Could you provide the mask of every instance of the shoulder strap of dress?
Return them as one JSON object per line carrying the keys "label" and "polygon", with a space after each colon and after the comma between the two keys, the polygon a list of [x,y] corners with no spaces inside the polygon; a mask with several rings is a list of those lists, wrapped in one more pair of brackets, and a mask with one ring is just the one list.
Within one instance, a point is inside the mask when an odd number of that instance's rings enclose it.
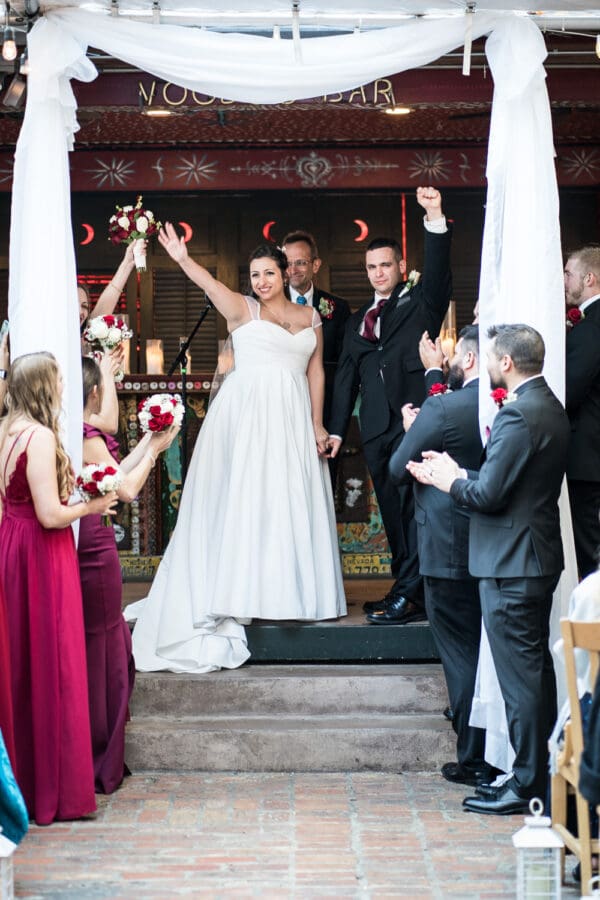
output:
{"label": "shoulder strap of dress", "polygon": [[258,301],[254,298],[248,295],[244,295],[244,299],[245,299],[250,313],[251,319],[255,320],[259,319],[259,313],[260,307]]}
{"label": "shoulder strap of dress", "polygon": [[6,473],[8,465],[14,449],[22,436],[29,428],[33,429],[27,440],[25,447],[25,451],[27,450],[30,442],[37,427],[36,425],[31,425],[24,429],[16,435],[5,460],[3,475],[3,483],[6,483]]}
{"label": "shoulder strap of dress", "polygon": [[315,329],[322,326],[322,321],[321,317],[316,308],[313,307],[312,318],[312,325],[313,329]]}

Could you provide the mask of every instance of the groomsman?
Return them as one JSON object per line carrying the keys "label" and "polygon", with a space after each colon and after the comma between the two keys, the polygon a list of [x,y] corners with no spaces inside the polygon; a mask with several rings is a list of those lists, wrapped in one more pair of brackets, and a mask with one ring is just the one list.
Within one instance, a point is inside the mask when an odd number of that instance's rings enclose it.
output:
{"label": "groomsman", "polygon": [[558,500],[566,465],[570,429],[567,415],[542,376],[545,349],[541,334],[526,324],[494,325],[489,331],[488,370],[493,387],[509,391],[493,423],[484,462],[478,474],[460,467],[447,453],[426,452],[424,463],[409,462],[409,470],[422,484],[431,484],[450,494],[456,503],[470,509],[469,570],[479,581],[483,617],[506,710],[511,743],[516,755],[511,778],[495,789],[487,788],[484,796],[465,798],[464,809],[491,814],[505,814],[527,811],[529,798],[545,796],[548,760],[547,741],[556,718],[556,686],[548,639],[552,596],[564,564],[559,519]]}
{"label": "groomsman", "polygon": [[[477,580],[468,571],[469,514],[467,509],[454,503],[451,497],[433,487],[415,482],[414,487],[420,573],[423,577],[427,615],[444,670],[453,717],[452,722],[457,738],[457,761],[442,765],[442,775],[449,781],[475,785],[492,780],[494,772],[484,759],[485,731],[469,725],[479,653],[481,633],[481,610]],[[430,396],[413,420],[408,409],[405,424],[407,433],[391,457],[390,468],[392,479],[399,484],[411,483],[413,479],[406,467],[410,460],[421,462],[422,451],[431,450],[449,453],[462,468],[475,471],[479,469],[483,452],[478,418],[479,371],[478,328],[471,324],[461,331],[450,365],[446,392]]]}
{"label": "groomsman", "polygon": [[321,315],[323,332],[323,361],[325,373],[325,392],[323,422],[326,428],[329,428],[334,379],[338,361],[342,348],[345,325],[350,316],[350,308],[347,301],[317,287],[314,282],[322,263],[314,237],[306,231],[297,230],[289,233],[283,239],[282,249],[288,260],[288,274],[290,297],[293,302],[314,307]]}
{"label": "groomsman", "polygon": [[600,544],[600,246],[587,246],[570,254],[564,270],[565,295],[567,306],[566,371],[566,407],[571,425],[571,438],[567,468],[567,475],[579,574],[582,579],[597,568],[597,554]]}
{"label": "groomsman", "polygon": [[405,281],[406,264],[398,243],[389,237],[373,240],[366,250],[366,269],[374,294],[363,307],[349,318],[335,381],[331,419],[329,423],[331,456],[335,456],[345,436],[359,390],[361,399],[360,424],[362,443],[392,555],[391,568],[395,583],[382,602],[365,604],[369,620],[378,624],[404,623],[423,620],[425,616],[418,563],[412,486],[394,484],[389,474],[389,462],[393,449],[404,434],[402,408],[407,403],[420,404],[424,397],[424,371],[416,347],[425,329],[435,339],[447,311],[452,289],[450,266],[450,233],[443,214],[440,192],[432,187],[419,187],[416,201],[425,209],[425,265],[422,279],[415,273]]}

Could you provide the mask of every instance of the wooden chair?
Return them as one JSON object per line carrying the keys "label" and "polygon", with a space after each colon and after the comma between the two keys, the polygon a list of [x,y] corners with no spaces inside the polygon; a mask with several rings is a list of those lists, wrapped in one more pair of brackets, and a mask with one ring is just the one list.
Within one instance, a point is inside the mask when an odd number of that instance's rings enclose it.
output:
{"label": "wooden chair", "polygon": [[[590,656],[590,683],[592,691],[595,684],[600,656],[600,622],[579,622],[561,618],[561,629],[564,645],[564,654],[570,710],[570,718],[564,728],[564,746],[557,756],[557,770],[551,781],[551,809],[553,826],[567,846],[579,859],[581,870],[581,896],[589,896],[589,883],[592,873],[591,867],[592,855],[600,853],[600,841],[590,837],[590,819],[588,802],[578,791],[580,761],[583,749],[583,732],[574,651],[576,647],[587,651]],[[567,829],[567,794],[574,794],[576,799],[577,837]],[[562,871],[564,879],[564,850],[562,856]]]}

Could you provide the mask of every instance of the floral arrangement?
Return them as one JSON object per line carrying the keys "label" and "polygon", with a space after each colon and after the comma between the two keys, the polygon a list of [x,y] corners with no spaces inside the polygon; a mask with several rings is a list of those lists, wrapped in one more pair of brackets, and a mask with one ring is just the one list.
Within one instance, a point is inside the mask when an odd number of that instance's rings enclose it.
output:
{"label": "floral arrangement", "polygon": [[[117,212],[109,218],[109,240],[114,244],[124,243],[128,244],[138,241],[142,241],[158,233],[163,224],[156,220],[152,211],[144,208],[142,204],[142,195],[138,195],[135,206],[127,205],[123,207],[116,205]],[[146,271],[146,257],[145,248],[134,245],[134,255],[138,271]]]}
{"label": "floral arrangement", "polygon": [[571,307],[567,310],[566,317],[566,325],[569,330],[579,324],[585,317],[583,312],[577,307]]}
{"label": "floral arrangement", "polygon": [[428,391],[428,396],[439,396],[452,391],[448,387],[446,383],[436,382],[431,385]]}
{"label": "floral arrangement", "polygon": [[[107,351],[112,351],[124,341],[129,339],[134,335],[122,318],[112,315],[93,317],[89,322],[83,334],[84,340],[89,343],[94,351],[103,353]],[[124,374],[120,369],[115,374],[115,381],[121,381]]]}
{"label": "floral arrangement", "polygon": [[402,290],[398,296],[398,300],[399,299],[406,295],[413,287],[417,285],[420,280],[421,276],[420,272],[416,270],[411,270],[406,281],[403,286]]}
{"label": "floral arrangement", "polygon": [[504,388],[497,388],[491,391],[490,395],[495,404],[496,404],[500,410],[506,404],[513,402],[517,399],[517,395],[513,392],[509,392]]}
{"label": "floral arrangement", "polygon": [[[122,475],[119,469],[111,464],[94,464],[85,465],[76,480],[76,487],[83,501],[87,502],[96,497],[105,495],[113,491],[117,491],[122,482]],[[111,526],[111,521],[109,516],[103,516],[104,525]]]}
{"label": "floral arrangement", "polygon": [[183,420],[184,412],[184,407],[179,394],[155,394],[141,401],[138,406],[138,419],[143,432],[161,433],[173,425],[180,426]]}
{"label": "floral arrangement", "polygon": [[330,319],[332,318],[336,307],[334,300],[330,297],[321,297],[319,304],[318,310],[320,314],[323,318]]}

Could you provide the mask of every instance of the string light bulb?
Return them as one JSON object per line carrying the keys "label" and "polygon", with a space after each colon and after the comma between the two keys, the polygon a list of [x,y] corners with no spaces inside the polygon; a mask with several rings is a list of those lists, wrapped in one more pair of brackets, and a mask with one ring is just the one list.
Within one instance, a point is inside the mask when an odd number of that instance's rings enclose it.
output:
{"label": "string light bulb", "polygon": [[27,75],[30,73],[30,69],[27,49],[25,49],[20,57],[19,70],[21,75]]}
{"label": "string light bulb", "polygon": [[16,59],[17,55],[17,48],[14,31],[11,27],[7,27],[4,31],[2,50],[2,58],[7,61],[12,61]]}

